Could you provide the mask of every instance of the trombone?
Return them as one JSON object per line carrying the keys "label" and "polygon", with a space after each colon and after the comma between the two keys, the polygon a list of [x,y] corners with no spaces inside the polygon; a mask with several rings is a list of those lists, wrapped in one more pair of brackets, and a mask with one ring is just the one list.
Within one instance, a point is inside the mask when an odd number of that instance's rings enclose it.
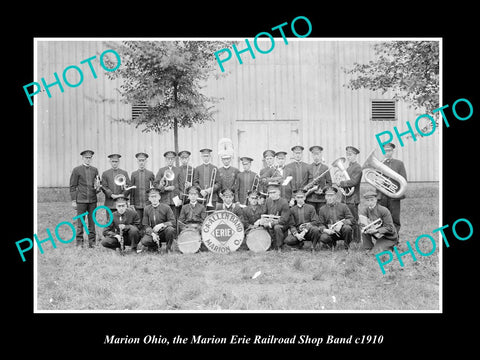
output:
{"label": "trombone", "polygon": [[[258,189],[260,182],[260,176],[257,174],[256,173],[250,190],[251,192],[256,191],[258,191]],[[244,206],[248,204],[248,195],[245,200]]]}
{"label": "trombone", "polygon": [[213,197],[215,181],[216,180],[217,168],[214,167],[212,171],[211,179],[210,180],[209,187],[207,187],[211,189],[209,196],[209,201],[208,201],[206,206],[212,208],[213,206]]}
{"label": "trombone", "polygon": [[[187,164],[186,174],[185,179],[183,191],[184,191],[182,194],[182,199],[184,203],[186,201],[184,200],[188,197],[187,190],[188,188],[193,185],[194,170],[192,166],[190,166]],[[189,167],[191,169],[190,176],[189,173]],[[197,199],[200,200],[200,199],[201,198]]]}

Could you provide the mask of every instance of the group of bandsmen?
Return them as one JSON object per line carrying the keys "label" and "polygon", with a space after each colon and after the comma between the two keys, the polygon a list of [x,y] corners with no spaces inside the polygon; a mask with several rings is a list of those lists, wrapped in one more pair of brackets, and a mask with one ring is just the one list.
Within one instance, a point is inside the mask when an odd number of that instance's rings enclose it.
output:
{"label": "group of bandsmen", "polygon": [[[365,205],[359,209],[362,168],[357,161],[359,150],[353,146],[347,146],[345,150],[347,178],[342,180],[332,179],[328,166],[322,162],[322,147],[317,145],[309,147],[313,160],[310,165],[302,161],[304,146],[297,145],[291,148],[293,161],[286,164],[287,152],[268,150],[263,151],[264,168],[257,174],[250,169],[253,158],[241,156],[242,172],[231,165],[232,155],[221,155],[221,166],[217,167],[211,163],[211,148],[200,149],[202,164],[193,167],[189,163],[191,152],[184,150],[177,154],[173,151],[164,152],[165,166],[160,168],[156,174],[145,168],[149,155],[141,151],[135,155],[138,162],[138,169],[129,174],[120,167],[121,154],[112,154],[108,156],[111,168],[99,175],[98,169],[91,165],[93,150],[85,150],[80,153],[83,163],[73,169],[70,179],[70,190],[72,205],[79,215],[88,211],[88,245],[93,248],[96,238],[95,226],[91,215],[97,204],[97,195],[101,190],[105,196],[105,205],[113,212],[113,222],[104,229],[101,244],[108,248],[117,249],[124,245],[130,246],[132,252],[157,249],[163,241],[169,251],[178,235],[186,228],[200,228],[209,211],[229,210],[239,217],[247,234],[250,229],[261,226],[268,230],[272,238],[271,249],[302,248],[305,240],[312,242],[312,249],[335,247],[338,240],[343,240],[345,248],[349,249],[351,242],[362,242],[363,248],[377,252],[383,249],[391,249],[398,241],[398,232],[400,228],[400,199],[394,199],[372,189],[364,193]],[[405,167],[401,161],[392,158],[395,144],[386,144],[384,163],[406,179]],[[77,225],[76,245],[83,245],[83,225],[79,217]],[[120,185],[115,180],[120,173],[125,177],[125,183]],[[181,166],[176,167],[175,162],[177,155]],[[378,226],[364,226],[375,222]],[[351,194],[346,195],[346,190],[352,190]],[[271,219],[261,215],[272,215]]]}

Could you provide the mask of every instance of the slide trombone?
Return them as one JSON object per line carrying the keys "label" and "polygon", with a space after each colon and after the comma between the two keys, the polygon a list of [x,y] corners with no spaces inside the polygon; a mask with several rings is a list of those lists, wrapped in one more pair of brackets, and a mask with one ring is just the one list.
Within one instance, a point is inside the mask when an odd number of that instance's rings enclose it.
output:
{"label": "slide trombone", "polygon": [[213,199],[215,180],[216,180],[217,168],[213,168],[211,177],[209,185],[209,187],[207,188],[211,189],[211,190],[208,197],[207,198],[209,199],[206,206],[208,208],[213,208]]}

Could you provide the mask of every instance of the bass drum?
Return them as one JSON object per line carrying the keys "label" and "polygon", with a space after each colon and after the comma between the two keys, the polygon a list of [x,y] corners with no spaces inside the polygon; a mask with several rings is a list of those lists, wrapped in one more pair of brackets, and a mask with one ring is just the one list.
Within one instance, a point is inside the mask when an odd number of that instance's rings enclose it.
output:
{"label": "bass drum", "polygon": [[200,249],[201,243],[201,235],[197,229],[193,229],[185,228],[179,235],[177,239],[177,246],[180,252],[185,253],[196,253]]}
{"label": "bass drum", "polygon": [[250,230],[246,237],[246,242],[247,246],[251,251],[256,252],[264,252],[268,250],[271,245],[271,237],[268,231],[262,227],[258,227]]}

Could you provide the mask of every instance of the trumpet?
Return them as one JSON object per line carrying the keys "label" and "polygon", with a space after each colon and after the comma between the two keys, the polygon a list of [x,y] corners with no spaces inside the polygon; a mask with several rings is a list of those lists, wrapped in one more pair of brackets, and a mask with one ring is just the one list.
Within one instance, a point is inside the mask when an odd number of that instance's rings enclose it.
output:
{"label": "trumpet", "polygon": [[278,215],[266,214],[262,214],[261,216],[261,220],[260,224],[263,226],[267,226],[271,228],[272,227],[272,223],[277,221],[282,217]]}
{"label": "trumpet", "polygon": [[[406,190],[407,182],[405,178],[378,160],[374,155],[374,149],[367,158],[362,167],[363,174],[367,182],[368,182],[382,193],[392,198],[399,198],[403,196]],[[393,179],[399,183],[400,187],[392,181]]]}
{"label": "trumpet", "polygon": [[117,174],[114,178],[114,183],[118,186],[119,186],[125,191],[135,188],[136,188],[135,184],[134,186],[126,187],[126,176],[123,174]]}
{"label": "trumpet", "polygon": [[333,224],[328,225],[329,229],[333,229],[337,235],[341,235],[335,230],[335,227],[341,223],[342,223],[347,219],[343,219],[341,220],[340,220]]}
{"label": "trumpet", "polygon": [[382,224],[382,220],[383,219],[379,218],[378,219],[364,226],[361,231],[362,234],[367,230],[371,228],[378,229]]}
{"label": "trumpet", "polygon": [[166,186],[169,181],[173,181],[175,177],[175,173],[172,171],[174,170],[166,169],[163,176],[160,181],[161,186]]}
{"label": "trumpet", "polygon": [[342,194],[343,195],[347,197],[351,195],[354,192],[355,188],[353,187],[347,188],[343,188],[339,186],[338,185],[339,182],[343,180],[350,180],[348,173],[345,168],[345,164],[346,160],[344,157],[340,157],[334,161],[331,166],[334,167],[338,168],[337,172],[335,174],[337,178],[335,182],[336,182],[339,190]]}

